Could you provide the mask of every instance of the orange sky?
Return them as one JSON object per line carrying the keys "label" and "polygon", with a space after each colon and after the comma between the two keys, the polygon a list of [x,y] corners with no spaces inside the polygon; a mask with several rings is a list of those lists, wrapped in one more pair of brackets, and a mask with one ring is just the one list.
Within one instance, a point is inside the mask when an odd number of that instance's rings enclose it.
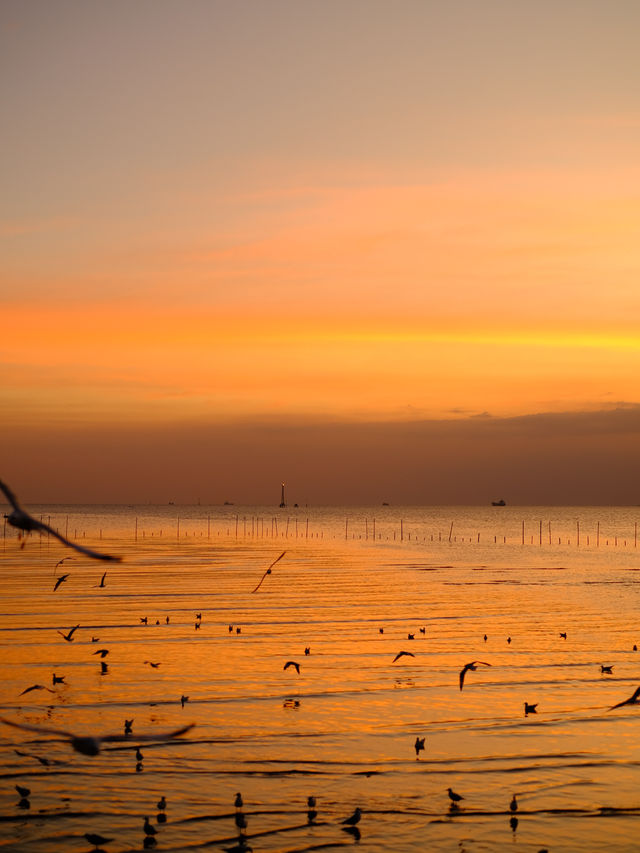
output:
{"label": "orange sky", "polygon": [[[187,10],[172,0],[104,8],[63,0],[55,7],[8,2],[1,30],[0,82],[8,130],[0,216],[2,317],[0,373],[4,478],[35,499],[100,500],[90,466],[97,470],[106,432],[121,461],[100,475],[110,501],[191,499],[205,490],[176,470],[170,487],[140,488],[150,471],[129,469],[131,430],[158,436],[164,454],[190,455],[185,430],[243,430],[260,446],[265,427],[311,430],[318,453],[326,456],[329,427],[372,429],[382,449],[401,423],[493,422],[497,428],[534,415],[552,430],[553,416],[582,413],[581,433],[599,412],[614,418],[639,406],[640,318],[639,172],[640,115],[633,85],[638,6],[620,1],[614,16],[606,3],[487,4],[403,2],[303,4],[274,0],[263,7],[194,1]],[[254,458],[245,464],[239,449],[210,498],[242,501],[267,500],[283,474]],[[327,488],[345,463],[341,454],[306,476],[307,500],[377,502],[370,483],[342,498]],[[574,462],[566,471],[565,501],[598,502],[597,482],[587,497]],[[86,431],[85,480],[69,478],[69,454],[80,429]],[[380,465],[380,493],[398,477],[373,443],[361,466]],[[476,480],[459,482],[447,501],[485,500]],[[520,501],[555,500],[522,471]],[[628,463],[608,501],[635,502]],[[588,453],[608,452],[609,435],[599,424]],[[437,500],[442,491],[422,494],[407,484],[405,500]],[[295,457],[283,453],[279,465],[296,479]],[[538,456],[544,443],[539,432],[523,452]],[[463,441],[483,452],[480,436],[472,431]],[[448,441],[441,449],[453,463],[457,445]],[[44,464],[58,485],[41,483]]]}

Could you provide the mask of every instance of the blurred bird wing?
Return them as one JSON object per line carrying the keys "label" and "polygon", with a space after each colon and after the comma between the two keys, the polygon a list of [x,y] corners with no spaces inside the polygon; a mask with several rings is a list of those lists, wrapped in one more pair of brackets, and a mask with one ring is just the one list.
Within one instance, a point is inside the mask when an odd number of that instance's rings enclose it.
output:
{"label": "blurred bird wing", "polygon": [[52,734],[66,738],[73,738],[76,736],[67,731],[49,727],[24,723],[19,723],[12,721],[0,716],[0,722],[10,726],[28,731],[47,734]]}
{"label": "blurred bird wing", "polygon": [[[143,735],[135,734],[135,742],[148,742],[172,740],[184,734],[193,728],[196,724],[192,723],[170,732]],[[132,738],[121,734],[115,735],[108,735],[98,738],[103,742],[119,742],[126,741],[130,742]]]}
{"label": "blurred bird wing", "polygon": [[261,579],[257,585],[252,591],[253,594],[259,589],[262,584],[264,580],[271,571],[273,567],[286,553],[286,551],[283,551],[269,566],[263,575]]}
{"label": "blurred bird wing", "polygon": [[12,491],[5,483],[0,480],[0,489],[4,494],[8,501],[12,506],[15,511],[21,512],[23,511],[16,497]]}

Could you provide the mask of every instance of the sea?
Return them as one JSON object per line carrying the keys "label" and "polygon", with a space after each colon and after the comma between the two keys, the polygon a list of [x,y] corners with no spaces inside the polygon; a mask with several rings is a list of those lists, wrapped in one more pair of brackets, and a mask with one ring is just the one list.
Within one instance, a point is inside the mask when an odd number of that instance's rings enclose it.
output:
{"label": "sea", "polygon": [[[72,542],[121,560],[101,561],[68,547],[51,534],[32,533],[23,540],[5,521],[0,549],[0,850],[28,853],[222,850],[291,853],[320,850],[489,852],[631,851],[640,849],[640,704],[622,704],[640,687],[640,560],[637,507],[450,507],[66,506],[29,506],[32,515]],[[72,736],[101,737],[98,755],[74,751]]]}

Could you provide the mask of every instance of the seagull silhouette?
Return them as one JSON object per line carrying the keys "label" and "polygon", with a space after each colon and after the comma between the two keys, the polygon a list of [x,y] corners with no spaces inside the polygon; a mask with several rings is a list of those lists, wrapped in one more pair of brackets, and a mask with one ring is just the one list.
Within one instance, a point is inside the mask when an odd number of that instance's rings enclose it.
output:
{"label": "seagull silhouette", "polygon": [[516,800],[516,795],[514,794],[511,802],[510,803],[510,808],[511,812],[513,812],[517,811],[518,807],[517,798]]}
{"label": "seagull silhouette", "polygon": [[100,655],[102,659],[103,658],[110,653],[108,649],[100,649],[92,653],[92,655]]}
{"label": "seagull silhouette", "polygon": [[47,690],[48,692],[55,693],[55,691],[45,686],[39,684],[35,684],[22,691],[19,695],[21,696],[32,691],[37,690]]}
{"label": "seagull silhouette", "polygon": [[31,789],[16,784],[15,787],[16,790],[22,799],[28,798],[31,793]]}
{"label": "seagull silhouette", "polygon": [[122,558],[97,552],[79,545],[67,539],[50,526],[34,518],[21,507],[15,495],[5,483],[0,480],[0,489],[13,508],[11,513],[4,516],[9,524],[25,534],[35,531],[52,535],[63,544],[94,559],[113,561],[118,561]]}
{"label": "seagull silhouette", "polygon": [[106,576],[107,572],[105,571],[102,576],[100,583],[97,586],[97,588],[103,588],[106,586],[105,581]]}
{"label": "seagull silhouette", "polygon": [[[16,728],[37,733],[57,735],[64,740],[67,740],[75,751],[88,756],[94,756],[99,754],[103,743],[118,742],[130,740],[128,736],[123,735],[79,736],[66,731],[48,727],[15,722],[0,716],[0,722]],[[173,731],[159,734],[140,735],[136,736],[139,741],[151,742],[172,740],[184,734],[196,725],[190,724]]]}
{"label": "seagull silhouette", "polygon": [[257,585],[252,591],[253,594],[258,590],[267,576],[267,575],[271,574],[273,566],[287,553],[284,550],[271,564],[267,569],[261,579]]}
{"label": "seagull silhouette", "polygon": [[84,836],[90,844],[91,843],[94,847],[98,848],[102,845],[112,842],[114,840],[111,838],[107,838],[95,833],[85,833]]}
{"label": "seagull silhouette", "polygon": [[618,703],[607,710],[612,710],[616,708],[621,707],[625,705],[629,705],[638,704],[640,701],[640,686],[635,691],[632,696],[622,702]]}
{"label": "seagull silhouette", "polygon": [[395,657],[392,662],[396,662],[397,660],[403,656],[409,656],[414,657],[416,656],[412,653],[407,651],[400,651]]}
{"label": "seagull silhouette", "polygon": [[613,665],[601,665],[601,673],[614,674],[612,673],[613,667]]}
{"label": "seagull silhouette", "polygon": [[156,805],[156,808],[160,811],[164,811],[166,808],[167,804],[165,796],[163,795],[160,800]]}
{"label": "seagull silhouette", "polygon": [[242,796],[240,792],[239,791],[236,795],[234,803],[236,809],[241,809],[243,806],[243,801]]}
{"label": "seagull silhouette", "polygon": [[53,591],[55,592],[63,582],[65,582],[69,576],[69,573],[66,573],[57,578],[54,587]]}
{"label": "seagull silhouette", "polygon": [[286,662],[283,668],[285,670],[292,666],[295,667],[296,670],[299,675],[300,671],[300,664],[294,661],[290,661],[292,660]]}
{"label": "seagull silhouette", "polygon": [[65,683],[64,678],[65,680],[65,676],[57,676],[54,672],[52,675],[52,683],[54,687],[57,684],[63,684]]}
{"label": "seagull silhouette", "polygon": [[475,671],[478,665],[492,666],[491,664],[481,661],[477,660],[466,664],[460,672],[459,677],[459,684],[460,690],[462,690],[466,673],[469,671]]}
{"label": "seagull silhouette", "polygon": [[61,631],[56,631],[68,642],[72,642],[74,638],[73,637],[74,632],[80,627],[79,624],[69,630],[69,631],[66,635]]}
{"label": "seagull silhouette", "polygon": [[452,803],[452,804],[456,804],[465,798],[461,795],[459,795],[450,788],[448,788],[448,795]]}
{"label": "seagull silhouette", "polygon": [[[537,713],[537,703],[533,704],[530,704],[525,701],[524,704],[524,710],[525,716],[526,716],[531,713]],[[640,689],[639,687],[639,691],[640,693]]]}
{"label": "seagull silhouette", "polygon": [[356,807],[354,813],[349,817],[342,821],[342,824],[351,826],[355,826],[359,822],[361,818],[361,811],[360,807]]}
{"label": "seagull silhouette", "polygon": [[416,760],[420,759],[419,758],[419,752],[425,750],[425,738],[416,737],[416,740],[414,746],[416,754]]}

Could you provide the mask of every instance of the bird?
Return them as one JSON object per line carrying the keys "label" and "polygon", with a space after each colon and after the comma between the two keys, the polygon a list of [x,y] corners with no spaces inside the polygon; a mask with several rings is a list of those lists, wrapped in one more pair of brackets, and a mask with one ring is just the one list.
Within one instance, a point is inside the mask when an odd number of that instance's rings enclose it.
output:
{"label": "bird", "polygon": [[640,686],[635,691],[632,696],[622,702],[618,703],[607,710],[612,710],[619,707],[626,705],[638,704],[640,701]]}
{"label": "bird", "polygon": [[157,831],[149,822],[148,816],[145,816],[144,821],[143,829],[146,836],[152,836],[156,835]]}
{"label": "bird", "polygon": [[167,805],[166,800],[164,795],[163,795],[160,800],[157,804],[156,806],[159,811],[163,811],[165,810]]}
{"label": "bird", "polygon": [[612,674],[613,666],[614,665],[601,665],[601,673],[603,673]]}
{"label": "bird", "polygon": [[61,631],[56,631],[68,642],[72,642],[74,638],[73,637],[74,632],[80,627],[79,624],[69,630],[67,634],[65,634]]}
{"label": "bird", "polygon": [[286,662],[283,668],[285,670],[289,669],[288,668],[293,666],[296,670],[299,675],[300,671],[300,664],[294,661],[291,660]]}
{"label": "bird", "polygon": [[379,633],[382,634],[384,633],[384,628],[380,627],[379,629]]}
{"label": "bird", "polygon": [[449,787],[447,790],[448,791],[448,795],[452,803],[457,805],[458,802],[465,798],[461,795],[460,795],[455,792]]}
{"label": "bird", "polygon": [[54,587],[53,591],[55,592],[63,582],[65,582],[69,576],[69,573],[66,573],[57,578]]}
{"label": "bird", "polygon": [[518,804],[516,799],[516,795],[514,794],[512,799],[510,803],[510,811],[513,812],[517,811],[518,808]]}
{"label": "bird", "polygon": [[242,796],[240,792],[237,792],[236,795],[234,803],[236,809],[241,809],[243,806],[243,801]]}
{"label": "bird", "polygon": [[52,675],[52,683],[55,687],[56,684],[64,684],[65,682],[64,680],[65,676],[57,676],[54,672]]}
{"label": "bird", "polygon": [[252,591],[252,593],[257,592],[260,587],[267,576],[271,574],[273,566],[287,553],[284,550],[270,565],[265,572],[257,585]]}
{"label": "bird", "polygon": [[139,747],[137,747],[136,752],[136,760],[138,763],[143,761],[144,756],[143,755]]}
{"label": "bird", "polygon": [[158,662],[144,661],[144,663],[149,665],[153,668],[157,668],[156,669],[161,665],[161,662]]}
{"label": "bird", "polygon": [[148,624],[148,617],[146,616],[144,617],[140,617],[140,623],[144,624]]}
{"label": "bird", "polygon": [[99,642],[100,639],[101,638],[92,636],[91,638],[91,642],[94,643]]}
{"label": "bird", "polygon": [[194,627],[196,631],[197,630],[200,629],[201,623],[197,621],[194,623]]}
{"label": "bird", "polygon": [[426,627],[422,627],[418,630],[423,634],[426,634]]}
{"label": "bird", "polygon": [[304,652],[305,656],[311,655],[310,654],[310,647],[305,647]]}
{"label": "bird", "polygon": [[4,482],[0,481],[0,489],[3,493],[12,507],[12,512],[4,517],[10,525],[27,534],[33,531],[50,534],[67,546],[94,559],[112,561],[120,561],[121,557],[104,554],[76,544],[67,539],[50,526],[34,518],[21,507],[14,493]]}
{"label": "bird", "polygon": [[93,655],[100,655],[102,659],[103,658],[107,656],[109,654],[109,650],[104,648],[102,649],[96,650],[96,651],[91,654]]}
{"label": "bird", "polygon": [[21,696],[32,691],[36,690],[40,690],[44,689],[51,693],[55,693],[55,691],[43,685],[35,684],[22,691],[19,695]]}
{"label": "bird", "polygon": [[187,696],[183,694],[181,697],[181,706],[184,707],[185,703],[189,701],[189,696]]}
{"label": "bird", "polygon": [[31,753],[24,752],[14,748],[14,752],[19,756],[32,758],[36,760],[44,766],[58,765],[62,765],[67,763],[67,762],[55,759],[50,759]]}
{"label": "bird", "polygon": [[510,644],[511,642],[512,641],[510,635],[507,639],[507,643]]}
{"label": "bird", "polygon": [[420,759],[419,758],[419,753],[425,749],[425,738],[416,737],[414,746],[416,754],[416,760]]}
{"label": "bird", "polygon": [[21,798],[25,799],[29,797],[31,793],[31,789],[15,784],[15,788]]}
{"label": "bird", "polygon": [[315,796],[309,796],[307,799],[307,804],[308,808],[315,808],[316,804],[316,800]]}
{"label": "bird", "polygon": [[413,633],[408,633],[407,638],[407,639],[412,640],[416,639],[415,638],[415,634]]}
{"label": "bird", "polygon": [[125,719],[124,722],[124,733],[125,735],[132,734],[132,725],[134,721],[134,719],[129,720]]}
{"label": "bird", "polygon": [[[79,753],[89,756],[99,755],[103,743],[128,741],[127,735],[105,735],[99,736],[93,735],[76,735],[67,731],[43,726],[21,723],[17,723],[1,716],[0,722],[16,728],[39,733],[56,735],[69,742],[72,748]],[[140,741],[165,741],[172,740],[184,734],[192,728],[195,724],[190,724],[170,732],[137,736]]]}
{"label": "bird", "polygon": [[525,716],[532,713],[537,713],[537,703],[533,704],[530,704],[525,701],[524,704],[524,710]]}
{"label": "bird", "polygon": [[407,651],[400,651],[395,657],[392,662],[394,663],[400,658],[403,656],[409,656],[414,657],[416,656],[412,653]]}
{"label": "bird", "polygon": [[105,586],[105,580],[107,572],[105,571],[103,575],[102,576],[100,583],[96,586],[99,588],[104,588]]}
{"label": "bird", "polygon": [[355,826],[360,821],[361,817],[361,811],[360,807],[356,807],[354,813],[349,817],[343,820],[342,823],[344,825]]}
{"label": "bird", "polygon": [[54,570],[56,569],[66,561],[68,560],[72,560],[75,558],[71,556],[66,556],[58,561],[55,565]]}
{"label": "bird", "polygon": [[487,642],[488,638],[487,634],[484,634],[483,639],[485,643]]}
{"label": "bird", "polygon": [[567,639],[567,633],[565,632],[560,632],[559,634],[560,638]]}
{"label": "bird", "polygon": [[99,834],[91,833],[85,833],[84,836],[87,840],[91,844],[98,848],[105,844],[109,843],[113,841],[113,839],[104,837]]}
{"label": "bird", "polygon": [[466,664],[460,672],[459,677],[459,687],[462,691],[466,673],[469,671],[475,671],[478,665],[482,665],[491,666],[489,663],[477,660],[471,662]]}

